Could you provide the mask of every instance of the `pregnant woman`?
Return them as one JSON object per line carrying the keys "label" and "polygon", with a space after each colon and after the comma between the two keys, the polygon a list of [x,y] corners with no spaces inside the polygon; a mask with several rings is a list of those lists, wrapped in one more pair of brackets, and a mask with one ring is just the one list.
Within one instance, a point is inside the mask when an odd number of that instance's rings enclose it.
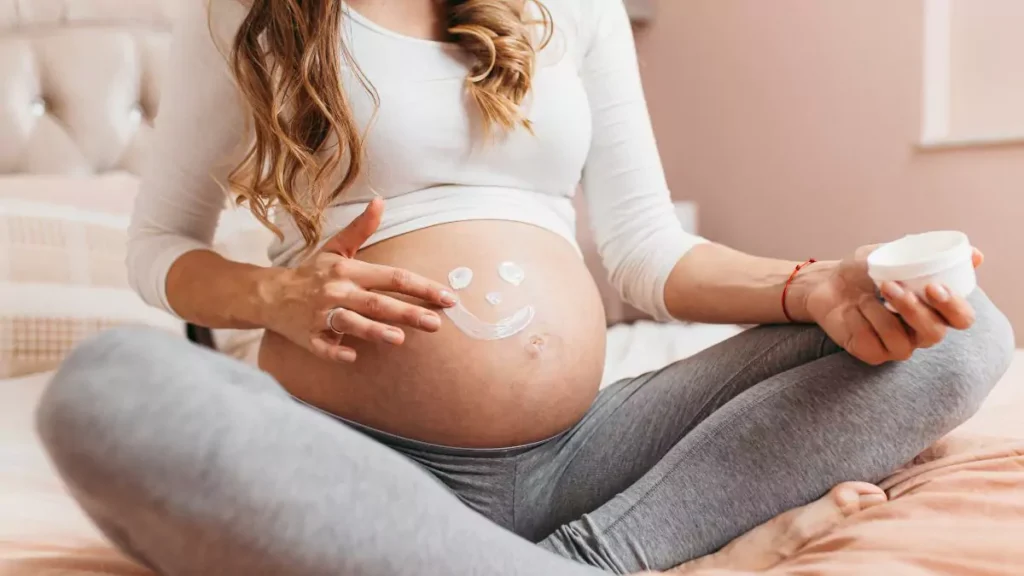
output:
{"label": "pregnant woman", "polygon": [[[629,21],[621,0],[406,0],[398,3],[369,0],[188,0],[171,49],[153,157],[134,215],[128,262],[131,279],[144,299],[198,325],[266,329],[258,370],[166,335],[137,329],[113,331],[81,347],[67,362],[42,401],[38,425],[57,466],[85,510],[117,545],[163,575],[579,575],[663,570],[717,550],[736,537],[793,507],[827,505],[846,513],[885,499],[873,485],[972,414],[1004,371],[1014,341],[1006,320],[980,291],[965,300],[936,285],[920,298],[888,283],[881,292],[900,314],[887,312],[865,272],[866,247],[843,261],[800,264],[752,256],[685,234],[674,215],[641,86]],[[765,324],[688,359],[598,391],[605,353],[602,304],[575,243],[571,197],[581,184],[608,276],[627,301],[661,319]],[[225,199],[239,200],[278,235],[269,269],[229,261],[210,250],[210,243]],[[810,205],[799,218],[838,217]]]}

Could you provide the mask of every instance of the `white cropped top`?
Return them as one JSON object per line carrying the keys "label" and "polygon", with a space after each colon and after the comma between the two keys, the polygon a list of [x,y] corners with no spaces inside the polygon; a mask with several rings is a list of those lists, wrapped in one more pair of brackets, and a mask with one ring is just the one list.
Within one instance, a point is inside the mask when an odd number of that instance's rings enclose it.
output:
{"label": "white cropped top", "polygon": [[[534,135],[520,129],[485,142],[480,136],[480,114],[464,94],[468,57],[455,45],[403,36],[383,28],[349,9],[343,31],[350,53],[379,96],[379,108],[368,133],[366,167],[357,182],[326,215],[325,239],[347,225],[376,194],[388,199],[382,224],[368,244],[441,223],[469,220],[511,220],[540,226],[575,244],[575,215],[570,198],[582,187],[596,241],[611,282],[629,303],[661,319],[668,319],[663,285],[676,262],[702,239],[685,233],[673,210],[642,89],[630,23],[622,0],[544,0],[555,22],[555,39],[539,54],[533,90],[522,108],[533,124]],[[148,303],[171,311],[165,292],[166,275],[174,261],[188,251],[209,248],[226,201],[222,186],[248,146],[245,109],[224,57],[247,8],[236,0],[183,0],[188,6],[174,34],[153,151],[132,219],[127,264],[132,285]],[[286,213],[275,217],[285,236],[270,247],[271,262],[281,266],[295,265],[304,245],[300,234]],[[374,114],[374,101],[346,67],[342,78],[357,120],[365,127]]]}

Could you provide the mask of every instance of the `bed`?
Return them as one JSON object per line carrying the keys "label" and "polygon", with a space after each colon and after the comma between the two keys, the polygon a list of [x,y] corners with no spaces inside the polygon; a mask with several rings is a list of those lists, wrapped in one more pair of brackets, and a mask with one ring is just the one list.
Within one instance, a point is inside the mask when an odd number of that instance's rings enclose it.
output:
{"label": "bed", "polygon": [[[857,574],[902,576],[933,575],[1024,575],[1024,360],[1024,351],[1020,351],[1007,375],[976,417],[885,482],[891,502],[852,516],[824,534],[779,533],[773,545],[777,553],[768,564],[749,571],[741,565],[699,569],[687,573],[705,576],[756,574],[843,576]],[[31,413],[50,373],[0,381],[0,576],[42,575],[92,576],[149,575],[148,571],[125,558],[106,543],[64,490],[43,453],[32,428]],[[641,372],[689,355],[741,330],[730,326],[666,325],[640,322],[613,327],[608,334],[609,351],[605,382]]]}

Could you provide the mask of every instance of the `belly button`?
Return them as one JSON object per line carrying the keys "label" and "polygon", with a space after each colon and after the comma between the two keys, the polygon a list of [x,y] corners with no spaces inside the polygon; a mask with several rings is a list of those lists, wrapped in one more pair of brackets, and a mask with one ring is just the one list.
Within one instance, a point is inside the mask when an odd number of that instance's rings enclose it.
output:
{"label": "belly button", "polygon": [[544,350],[547,344],[547,340],[544,335],[532,335],[529,340],[527,346],[528,351],[535,357],[540,355]]}

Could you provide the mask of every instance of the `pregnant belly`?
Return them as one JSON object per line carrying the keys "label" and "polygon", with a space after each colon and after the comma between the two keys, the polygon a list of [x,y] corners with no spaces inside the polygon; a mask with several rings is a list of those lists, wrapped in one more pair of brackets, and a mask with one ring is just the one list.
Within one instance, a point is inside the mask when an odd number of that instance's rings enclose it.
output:
{"label": "pregnant belly", "polygon": [[519,445],[553,436],[574,424],[593,403],[604,363],[605,317],[596,286],[575,249],[561,237],[532,225],[495,221],[472,221],[435,226],[384,241],[360,251],[357,259],[403,268],[446,283],[456,277],[461,307],[449,314],[441,313],[442,329],[432,335],[406,328],[406,342],[399,347],[345,339],[359,353],[356,364],[344,365],[321,360],[274,333],[266,334],[260,352],[260,365],[296,397],[323,410],[364,425],[404,437],[442,445],[469,447],[499,447]]}

